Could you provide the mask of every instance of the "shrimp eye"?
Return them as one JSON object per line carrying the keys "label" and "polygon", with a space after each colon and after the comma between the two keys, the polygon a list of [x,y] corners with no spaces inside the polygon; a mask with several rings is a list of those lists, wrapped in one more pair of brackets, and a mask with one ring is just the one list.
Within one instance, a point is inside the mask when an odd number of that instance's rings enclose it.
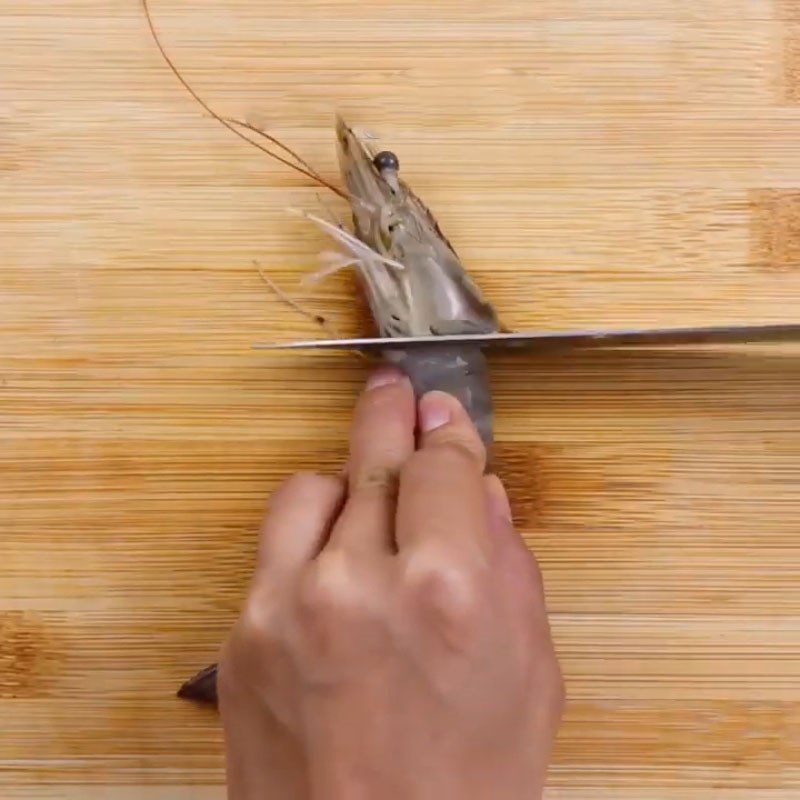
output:
{"label": "shrimp eye", "polygon": [[381,151],[373,157],[373,164],[378,171],[382,172],[386,170],[390,170],[397,171],[399,168],[399,161],[396,155],[390,151]]}

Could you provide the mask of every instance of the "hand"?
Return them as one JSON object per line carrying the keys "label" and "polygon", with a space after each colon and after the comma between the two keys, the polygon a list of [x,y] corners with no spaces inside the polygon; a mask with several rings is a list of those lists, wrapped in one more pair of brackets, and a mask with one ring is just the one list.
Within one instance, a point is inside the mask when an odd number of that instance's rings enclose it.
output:
{"label": "hand", "polygon": [[506,493],[497,476],[483,476],[486,452],[464,409],[451,396],[433,391],[419,403],[419,445],[415,447],[417,412],[411,386],[399,372],[383,368],[370,379],[353,416],[347,479],[310,474],[294,475],[274,494],[263,525],[258,562],[246,606],[225,647],[220,663],[219,694],[227,746],[229,797],[233,800],[294,799],[369,800],[520,800],[540,797],[563,702],[562,680],[551,641],[539,570],[514,528]]}

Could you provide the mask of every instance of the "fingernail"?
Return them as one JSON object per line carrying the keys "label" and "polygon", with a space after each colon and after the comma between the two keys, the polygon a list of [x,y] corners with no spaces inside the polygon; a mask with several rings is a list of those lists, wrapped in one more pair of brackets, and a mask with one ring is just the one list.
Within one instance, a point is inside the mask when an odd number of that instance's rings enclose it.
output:
{"label": "fingernail", "polygon": [[496,475],[492,474],[485,477],[489,491],[490,512],[497,517],[501,517],[509,522],[513,522],[513,517],[510,502],[505,488],[501,480]]}
{"label": "fingernail", "polygon": [[451,408],[448,396],[440,392],[433,391],[426,394],[421,398],[419,405],[419,419],[421,431],[426,433],[434,430],[450,422],[452,417]]}
{"label": "fingernail", "polygon": [[397,369],[392,367],[380,367],[368,377],[366,384],[366,390],[369,391],[384,386],[393,384],[399,382],[403,377],[403,373]]}

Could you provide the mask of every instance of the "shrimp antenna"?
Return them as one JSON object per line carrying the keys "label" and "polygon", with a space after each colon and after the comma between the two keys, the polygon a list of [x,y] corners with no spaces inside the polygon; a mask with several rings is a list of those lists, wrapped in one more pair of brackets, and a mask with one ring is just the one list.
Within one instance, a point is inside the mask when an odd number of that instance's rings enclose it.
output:
{"label": "shrimp antenna", "polygon": [[[145,16],[154,42],[167,66],[186,90],[201,107],[212,117],[235,135],[263,152],[275,160],[302,174],[347,200],[347,194],[333,184],[323,178],[292,150],[270,135],[251,126],[229,121],[213,110],[205,100],[200,96],[183,76],[167,52],[161,41],[149,9],[148,0],[141,0]],[[252,139],[243,133],[237,125],[253,131],[260,134],[292,156],[296,161],[305,166],[300,166]]]}
{"label": "shrimp antenna", "polygon": [[266,131],[259,127],[251,123],[233,118],[226,118],[226,122],[254,133],[262,137],[287,153],[300,165],[308,170],[318,176],[315,169],[295,151]]}
{"label": "shrimp antenna", "polygon": [[269,277],[257,260],[253,260],[253,264],[258,272],[259,276],[280,301],[291,308],[296,312],[309,319],[324,329],[335,337],[340,337],[341,335],[332,324],[328,318],[320,314],[312,312],[282,289],[273,279]]}

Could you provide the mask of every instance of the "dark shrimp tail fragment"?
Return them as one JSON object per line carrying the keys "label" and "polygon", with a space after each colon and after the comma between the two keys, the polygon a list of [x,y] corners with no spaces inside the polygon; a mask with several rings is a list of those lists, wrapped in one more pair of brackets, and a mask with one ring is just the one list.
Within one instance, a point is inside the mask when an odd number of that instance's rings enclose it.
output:
{"label": "dark shrimp tail fragment", "polygon": [[182,685],[176,694],[180,698],[214,705],[218,704],[217,683],[218,666],[216,663],[207,667],[196,674]]}

